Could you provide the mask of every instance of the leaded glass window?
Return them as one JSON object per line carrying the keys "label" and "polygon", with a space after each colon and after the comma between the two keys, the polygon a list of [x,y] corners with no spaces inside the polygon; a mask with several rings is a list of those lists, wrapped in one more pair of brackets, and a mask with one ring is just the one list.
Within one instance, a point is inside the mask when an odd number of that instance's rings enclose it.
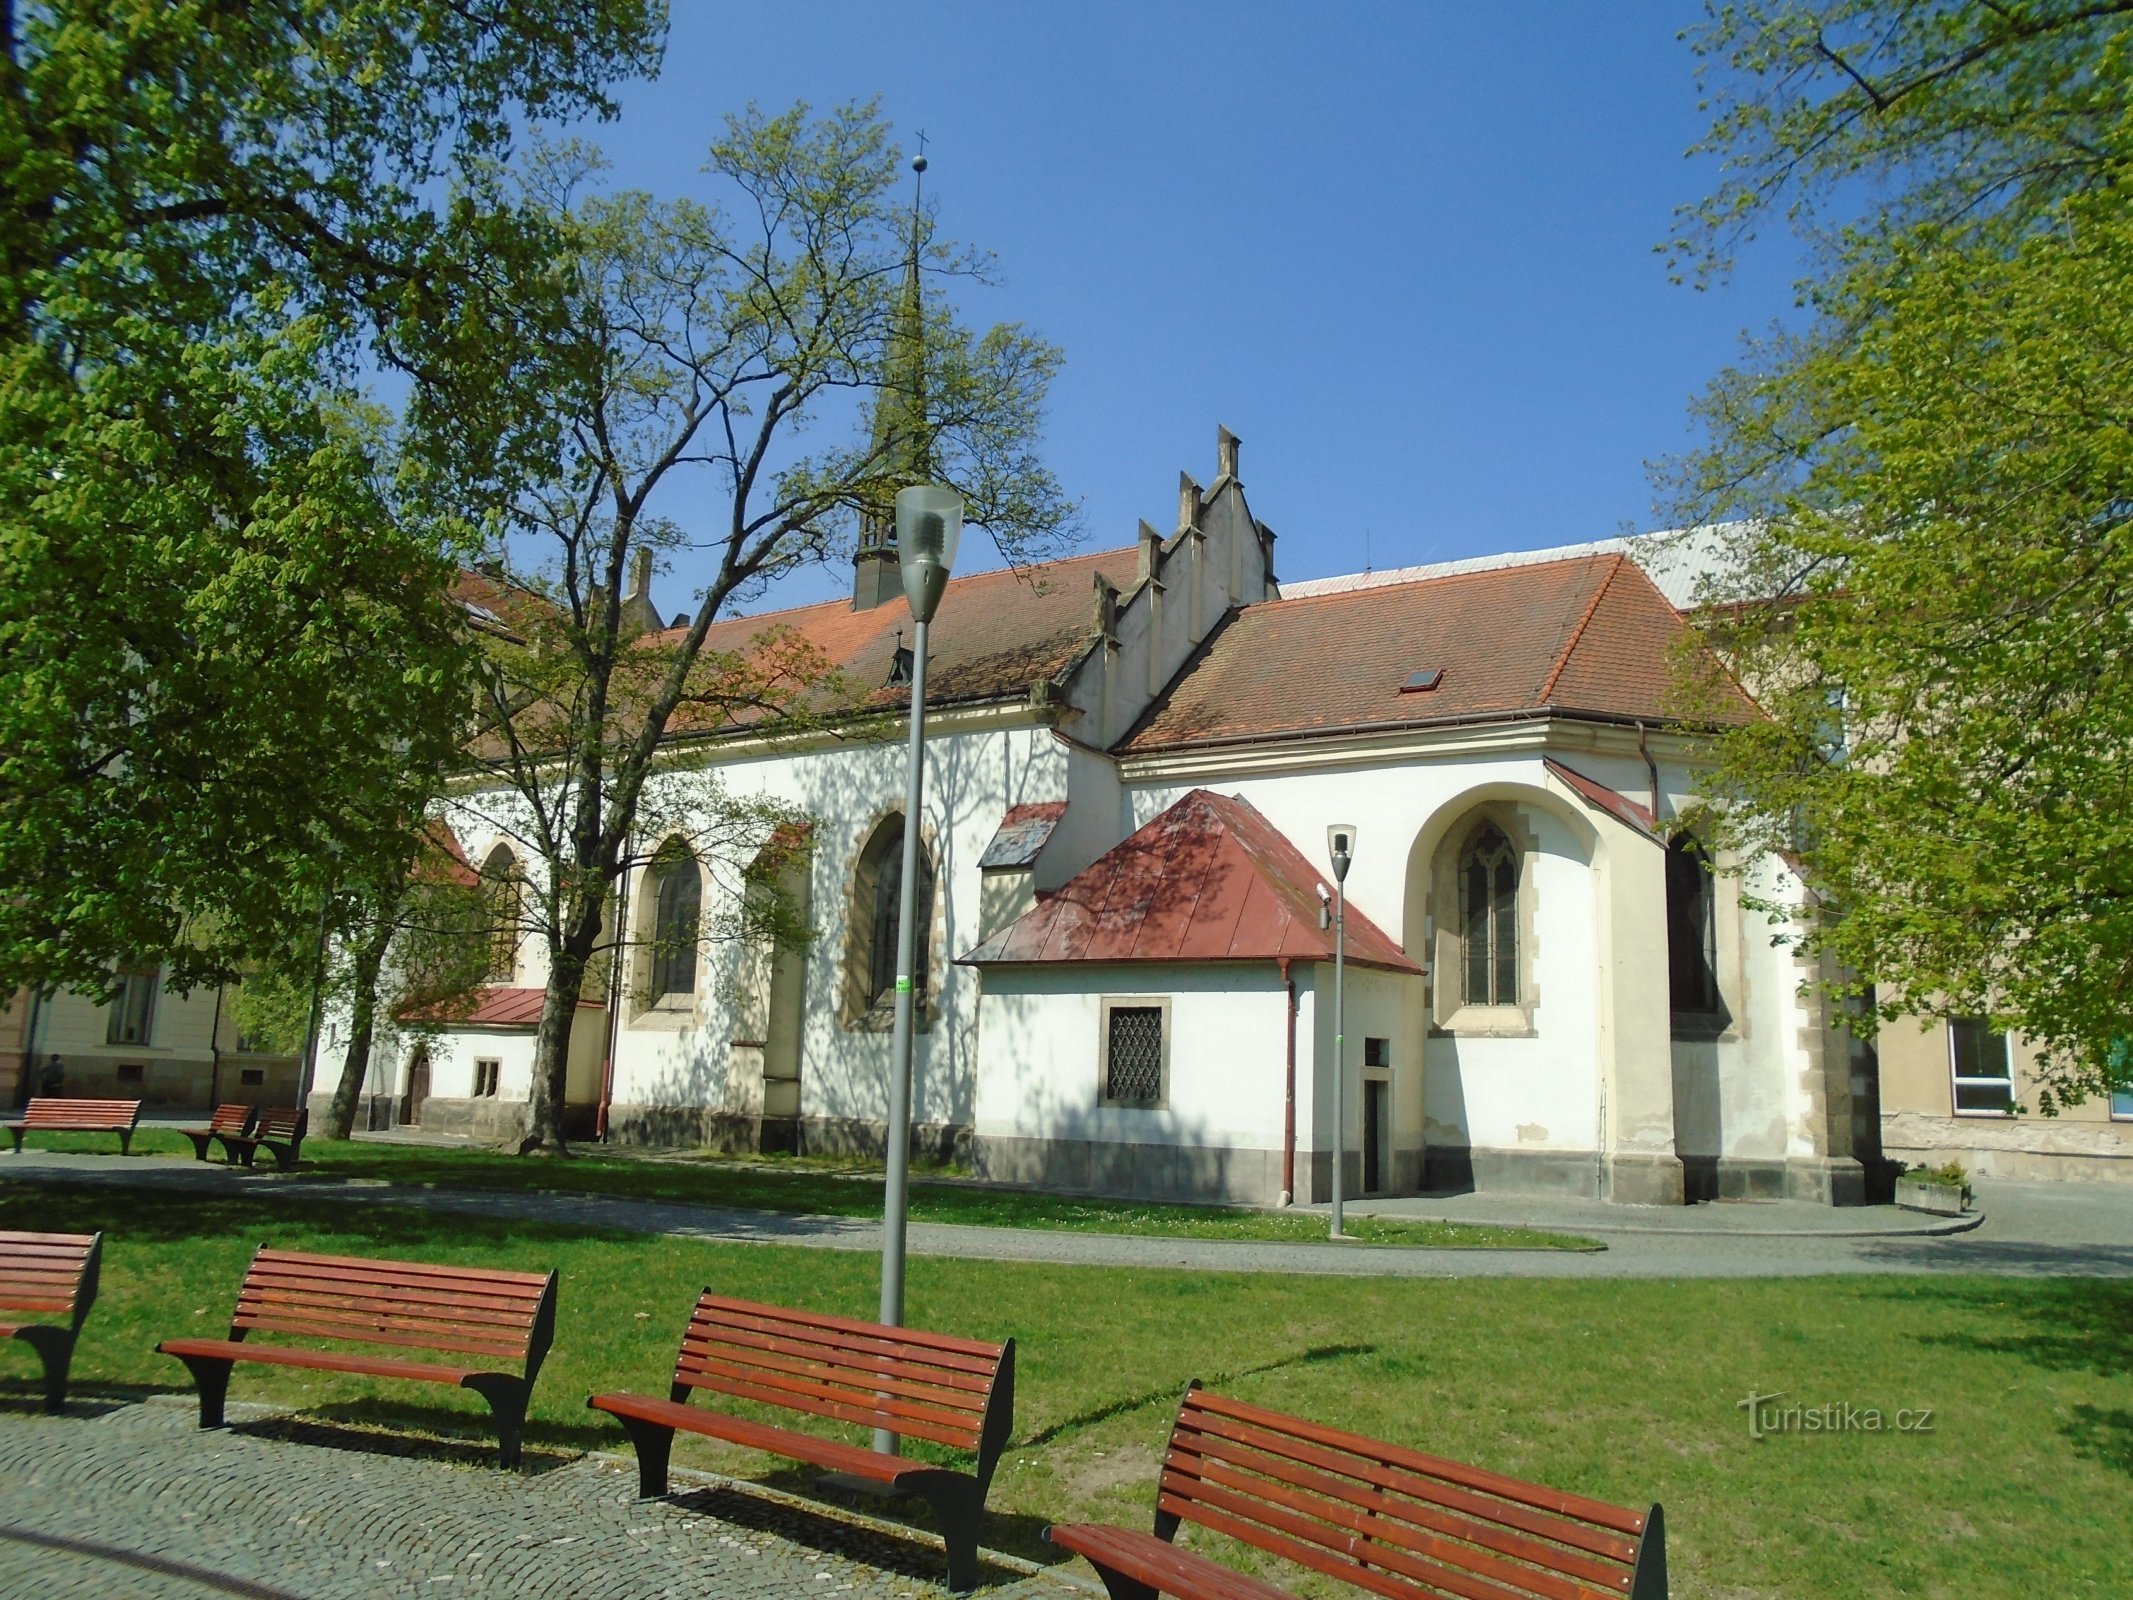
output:
{"label": "leaded glass window", "polygon": [[1460,875],[1464,947],[1464,1003],[1474,1005],[1516,1005],[1519,1000],[1518,961],[1518,859],[1514,847],[1498,827],[1489,823],[1477,834],[1461,860]]}
{"label": "leaded glass window", "polygon": [[693,997],[696,983],[701,897],[701,874],[697,860],[685,846],[675,845],[663,850],[655,866],[655,908],[650,989],[655,1000]]}

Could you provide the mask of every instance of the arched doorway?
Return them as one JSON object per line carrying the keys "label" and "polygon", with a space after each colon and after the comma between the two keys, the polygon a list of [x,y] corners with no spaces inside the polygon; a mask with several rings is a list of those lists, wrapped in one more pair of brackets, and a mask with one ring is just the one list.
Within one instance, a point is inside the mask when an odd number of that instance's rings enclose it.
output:
{"label": "arched doorway", "polygon": [[400,1105],[400,1121],[405,1125],[419,1125],[423,1104],[430,1095],[431,1063],[427,1045],[418,1045],[411,1054],[407,1067],[406,1086]]}

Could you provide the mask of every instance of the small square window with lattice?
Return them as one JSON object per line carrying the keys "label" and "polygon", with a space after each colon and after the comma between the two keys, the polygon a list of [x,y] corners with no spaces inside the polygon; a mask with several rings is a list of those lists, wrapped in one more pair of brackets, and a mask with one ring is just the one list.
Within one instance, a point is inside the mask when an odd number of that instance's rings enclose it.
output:
{"label": "small square window with lattice", "polygon": [[1134,1106],[1159,1106],[1165,1098],[1164,1065],[1164,1031],[1167,1008],[1161,1004],[1113,1004],[1106,1008],[1104,1098],[1107,1103]]}

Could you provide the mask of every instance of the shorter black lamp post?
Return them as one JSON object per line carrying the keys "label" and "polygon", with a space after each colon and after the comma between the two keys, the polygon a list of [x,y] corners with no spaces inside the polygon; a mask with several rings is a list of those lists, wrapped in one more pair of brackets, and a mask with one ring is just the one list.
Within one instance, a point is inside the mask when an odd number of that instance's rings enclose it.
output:
{"label": "shorter black lamp post", "polygon": [[1334,924],[1335,929],[1333,1119],[1330,1239],[1344,1239],[1344,1179],[1345,1050],[1344,1029],[1345,879],[1351,865],[1357,830],[1352,824],[1333,824],[1327,830],[1329,856],[1336,885]]}

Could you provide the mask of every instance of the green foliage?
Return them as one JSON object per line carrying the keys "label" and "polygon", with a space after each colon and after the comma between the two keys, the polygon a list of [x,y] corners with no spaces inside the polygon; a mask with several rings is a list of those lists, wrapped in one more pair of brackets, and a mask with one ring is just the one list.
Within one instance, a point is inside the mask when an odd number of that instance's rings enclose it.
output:
{"label": "green foliage", "polygon": [[1861,197],[1855,177],[1875,182],[1864,217],[1824,235],[1820,275],[1802,288],[1813,319],[1801,333],[1759,343],[1700,402],[1711,444],[1680,467],[1675,512],[1684,523],[1736,518],[1726,578],[1707,593],[1706,631],[1770,716],[1721,739],[1718,784],[1735,844],[1797,851],[1822,911],[1810,935],[1885,1016],[1921,1009],[1988,1016],[2042,1047],[2044,1110],[2111,1083],[2108,1049],[2133,998],[2133,611],[2133,408],[2132,16],[2119,7],[1847,4],[1726,9],[1704,40],[1755,93],[1721,100],[1713,138],[1734,165],[1693,242],[1716,265],[1747,222],[1788,195],[1796,221]]}
{"label": "green foliage", "polygon": [[[0,498],[0,882],[37,889],[0,898],[0,979],[99,984],[115,960],[160,953],[178,984],[230,972],[289,925],[309,923],[330,878],[407,853],[423,775],[444,759],[465,693],[444,585],[459,534],[444,492],[501,481],[511,464],[483,445],[511,382],[488,333],[499,266],[539,251],[545,232],[478,183],[519,118],[605,109],[605,86],[654,60],[663,18],[650,0],[541,0],[505,8],[379,0],[285,0],[241,7],[201,0],[128,7],[50,0],[5,9],[0,32]],[[403,456],[356,398],[350,373],[366,339],[373,357],[418,379]],[[454,171],[467,176],[449,208],[422,198]]]}

